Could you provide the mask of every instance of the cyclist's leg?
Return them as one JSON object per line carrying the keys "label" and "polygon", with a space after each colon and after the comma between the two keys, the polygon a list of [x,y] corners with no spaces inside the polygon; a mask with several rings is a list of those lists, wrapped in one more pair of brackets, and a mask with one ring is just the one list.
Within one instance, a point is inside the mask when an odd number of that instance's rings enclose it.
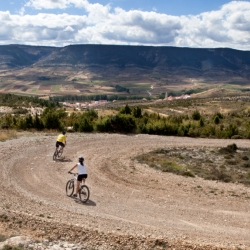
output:
{"label": "cyclist's leg", "polygon": [[82,184],[85,185],[86,180],[88,176],[87,174],[84,174],[82,180]]}
{"label": "cyclist's leg", "polygon": [[77,195],[79,191],[81,181],[79,181],[77,180],[76,184],[75,195]]}
{"label": "cyclist's leg", "polygon": [[64,147],[64,143],[60,142],[57,142],[57,148],[58,150],[62,150]]}
{"label": "cyclist's leg", "polygon": [[56,143],[56,150],[57,152],[59,148],[59,144],[60,145],[58,141]]}

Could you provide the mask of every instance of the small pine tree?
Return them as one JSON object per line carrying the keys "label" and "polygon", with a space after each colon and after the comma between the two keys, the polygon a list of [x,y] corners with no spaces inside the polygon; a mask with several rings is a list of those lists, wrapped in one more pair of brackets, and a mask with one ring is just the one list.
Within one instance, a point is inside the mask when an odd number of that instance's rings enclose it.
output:
{"label": "small pine tree", "polygon": [[199,111],[197,110],[195,110],[192,114],[192,119],[195,120],[199,121],[201,119],[201,115]]}
{"label": "small pine tree", "polygon": [[204,127],[204,121],[202,117],[199,122],[200,127]]}
{"label": "small pine tree", "polygon": [[216,115],[214,119],[214,123],[217,124],[221,123],[220,122],[220,119],[218,115]]}

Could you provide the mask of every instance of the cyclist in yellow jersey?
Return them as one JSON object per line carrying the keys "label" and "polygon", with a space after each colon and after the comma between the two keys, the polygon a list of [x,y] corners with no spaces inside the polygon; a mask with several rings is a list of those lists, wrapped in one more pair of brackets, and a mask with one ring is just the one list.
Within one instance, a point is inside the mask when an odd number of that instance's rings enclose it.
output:
{"label": "cyclist in yellow jersey", "polygon": [[64,130],[62,133],[58,135],[56,143],[56,148],[57,150],[60,144],[63,148],[66,146],[66,135],[65,137],[66,132]]}

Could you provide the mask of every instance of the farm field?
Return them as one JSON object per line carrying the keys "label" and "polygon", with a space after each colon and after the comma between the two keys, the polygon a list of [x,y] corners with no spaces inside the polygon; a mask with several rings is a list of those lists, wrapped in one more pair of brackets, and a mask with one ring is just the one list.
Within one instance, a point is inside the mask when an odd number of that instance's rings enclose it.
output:
{"label": "farm field", "polygon": [[[32,96],[82,95],[107,95],[136,96],[147,96],[155,98],[162,94],[168,93],[169,95],[173,94],[180,95],[183,93],[202,94],[202,96],[218,96],[232,94],[240,94],[250,89],[250,84],[248,80],[240,77],[223,78],[223,77],[214,79],[198,77],[194,78],[175,76],[165,76],[145,75],[134,72],[129,74],[122,75],[120,72],[118,75],[106,76],[98,76],[86,70],[80,69],[76,69],[72,67],[36,67],[31,67],[6,71],[0,71],[0,93],[11,93]],[[129,93],[125,91],[117,92],[116,85],[130,91]]]}

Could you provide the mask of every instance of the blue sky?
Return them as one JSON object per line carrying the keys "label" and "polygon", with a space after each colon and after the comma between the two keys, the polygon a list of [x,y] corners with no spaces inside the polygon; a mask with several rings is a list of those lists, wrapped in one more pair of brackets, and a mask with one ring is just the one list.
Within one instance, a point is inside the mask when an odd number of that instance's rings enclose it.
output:
{"label": "blue sky", "polygon": [[109,44],[132,45],[173,46],[182,47],[211,48],[225,47],[243,50],[250,50],[250,0],[240,1],[211,0],[109,0],[3,0],[0,3],[0,45],[7,44],[21,44],[55,46],[65,46],[71,44]]}
{"label": "blue sky", "polygon": [[[99,3],[103,5],[108,5],[109,3],[112,8],[119,7],[127,11],[131,10],[154,11],[171,15],[196,15],[205,12],[214,10],[218,10],[222,5],[228,3],[228,0],[110,0],[102,0],[98,1],[90,0],[89,3]],[[13,14],[19,12],[20,10],[28,1],[21,0],[2,0],[0,3],[0,10],[5,11],[9,11]],[[73,14],[82,14],[81,10],[74,8],[68,8],[65,12]],[[62,13],[66,10],[54,9],[49,11],[43,8],[43,12],[52,13]],[[31,13],[36,14],[42,10],[38,10],[31,8],[26,8],[27,14]]]}

